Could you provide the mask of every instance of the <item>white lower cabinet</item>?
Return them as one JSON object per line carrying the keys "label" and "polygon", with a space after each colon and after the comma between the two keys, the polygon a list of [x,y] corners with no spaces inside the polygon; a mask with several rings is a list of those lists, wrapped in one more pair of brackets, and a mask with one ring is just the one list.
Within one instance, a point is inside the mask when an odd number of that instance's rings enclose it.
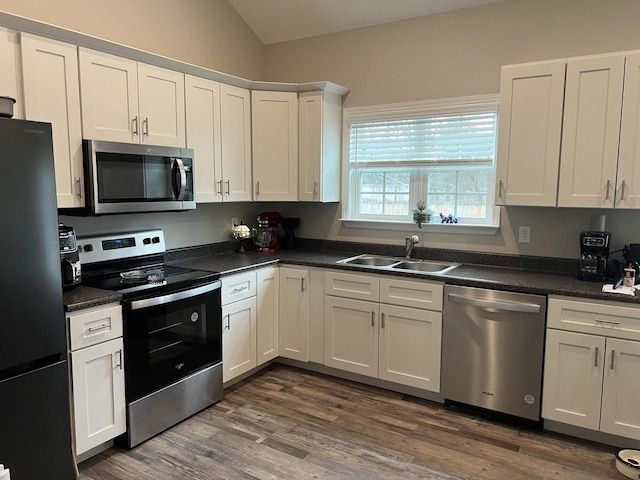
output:
{"label": "white lower cabinet", "polygon": [[640,440],[640,410],[637,405],[640,394],[640,384],[636,381],[640,369],[640,311],[637,307],[611,302],[583,301],[551,296],[549,303],[543,390],[542,416],[546,419],[629,438]]}
{"label": "white lower cabinet", "polygon": [[279,270],[276,266],[271,268],[264,268],[257,271],[257,364],[261,365],[268,361],[278,357],[279,315]]}
{"label": "white lower cabinet", "polygon": [[310,300],[309,285],[309,270],[304,268],[280,267],[279,272],[280,292],[279,345],[279,356],[286,358],[307,362],[309,361],[309,304]]}
{"label": "white lower cabinet", "polygon": [[122,314],[120,304],[101,307],[97,307],[67,314],[70,350],[73,406],[75,454],[80,455],[91,449],[111,440],[126,431],[124,362],[122,332]]}
{"label": "white lower cabinet", "polygon": [[256,296],[248,298],[223,306],[223,382],[226,382],[248,371],[257,366],[256,353]]}
{"label": "white lower cabinet", "polygon": [[[365,275],[327,272],[325,288],[325,335],[324,364],[331,367],[436,392],[440,391],[440,366],[442,315],[442,284],[432,282],[412,281]],[[371,298],[364,301],[358,298]]]}

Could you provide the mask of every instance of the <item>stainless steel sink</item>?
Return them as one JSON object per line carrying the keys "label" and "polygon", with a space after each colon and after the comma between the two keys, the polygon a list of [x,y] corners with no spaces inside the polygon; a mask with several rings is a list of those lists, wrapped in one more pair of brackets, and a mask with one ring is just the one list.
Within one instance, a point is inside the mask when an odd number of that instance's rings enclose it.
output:
{"label": "stainless steel sink", "polygon": [[417,273],[434,274],[442,274],[460,265],[456,263],[450,263],[434,262],[416,259],[407,259],[403,257],[393,257],[369,254],[364,254],[344,259],[337,262],[339,264],[375,269],[375,270],[408,271]]}

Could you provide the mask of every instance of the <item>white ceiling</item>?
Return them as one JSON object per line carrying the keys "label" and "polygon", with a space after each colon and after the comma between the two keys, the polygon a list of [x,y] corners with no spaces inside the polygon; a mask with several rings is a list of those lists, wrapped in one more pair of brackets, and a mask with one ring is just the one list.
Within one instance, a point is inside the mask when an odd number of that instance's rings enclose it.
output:
{"label": "white ceiling", "polygon": [[459,9],[499,2],[505,0],[229,0],[230,3],[264,44],[270,44],[387,23]]}

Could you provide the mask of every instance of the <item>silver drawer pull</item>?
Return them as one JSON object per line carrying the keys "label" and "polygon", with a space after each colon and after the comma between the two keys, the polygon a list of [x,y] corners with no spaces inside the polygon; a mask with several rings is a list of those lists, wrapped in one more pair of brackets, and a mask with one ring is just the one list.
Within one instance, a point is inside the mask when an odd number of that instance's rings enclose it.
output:
{"label": "silver drawer pull", "polygon": [[120,369],[121,370],[123,369],[122,354],[122,349],[120,349],[116,352],[117,358],[117,362],[115,366],[115,367]]}
{"label": "silver drawer pull", "polygon": [[599,349],[598,347],[595,347],[595,352],[594,367],[598,367],[598,363]]}
{"label": "silver drawer pull", "polygon": [[89,327],[87,330],[88,333],[94,333],[102,330],[109,329],[111,325],[109,323],[94,327]]}
{"label": "silver drawer pull", "polygon": [[620,322],[611,321],[607,320],[599,319],[600,318],[595,318],[595,322],[598,323],[603,323],[608,325],[615,326],[620,324]]}
{"label": "silver drawer pull", "polygon": [[614,370],[615,354],[615,350],[612,350],[611,355],[611,362],[610,369],[613,370]]}
{"label": "silver drawer pull", "polygon": [[244,287],[234,288],[231,293],[232,294],[236,294],[246,290],[248,290],[249,287],[247,286],[242,286]]}
{"label": "silver drawer pull", "polygon": [[383,313],[381,313],[381,328],[385,329],[385,314]]}
{"label": "silver drawer pull", "polygon": [[374,327],[375,325],[375,312],[373,311],[371,311],[371,326]]}

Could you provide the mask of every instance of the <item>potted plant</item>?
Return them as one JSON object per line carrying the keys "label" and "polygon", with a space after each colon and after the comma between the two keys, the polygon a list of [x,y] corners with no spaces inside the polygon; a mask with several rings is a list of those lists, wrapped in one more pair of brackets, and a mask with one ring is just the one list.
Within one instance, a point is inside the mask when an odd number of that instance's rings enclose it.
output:
{"label": "potted plant", "polygon": [[423,223],[429,223],[432,212],[430,209],[426,208],[426,201],[422,200],[418,200],[416,205],[416,209],[412,209],[413,215],[413,221],[417,224],[420,229]]}

